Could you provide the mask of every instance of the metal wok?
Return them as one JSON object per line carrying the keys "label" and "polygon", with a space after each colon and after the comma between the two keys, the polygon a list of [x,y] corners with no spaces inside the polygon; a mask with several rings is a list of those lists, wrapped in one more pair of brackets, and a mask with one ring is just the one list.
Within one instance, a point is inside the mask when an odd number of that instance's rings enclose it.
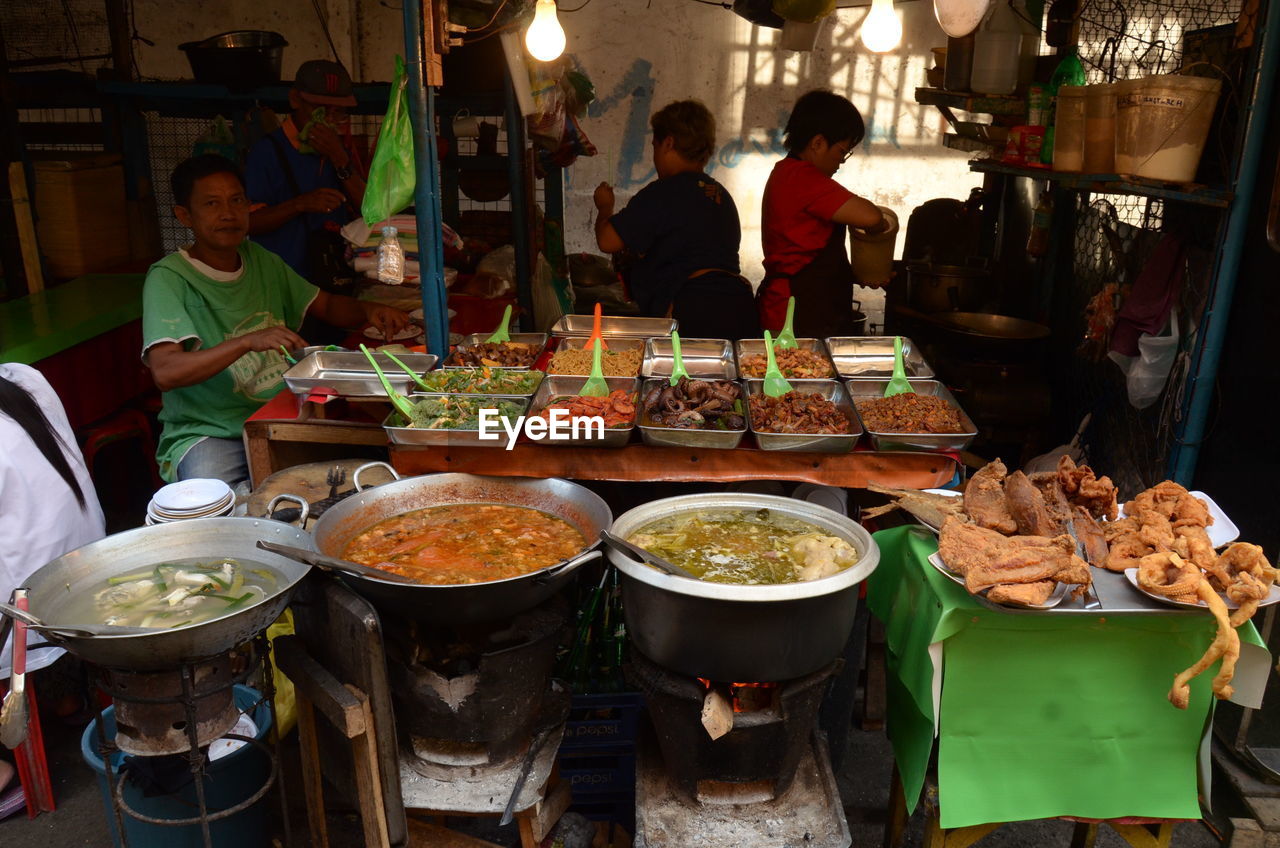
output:
{"label": "metal wok", "polygon": [[312,528],[316,549],[330,556],[342,558],[351,540],[370,525],[407,512],[446,504],[495,503],[531,507],[562,518],[581,532],[585,540],[582,551],[571,559],[525,575],[480,583],[453,585],[412,585],[344,574],[341,579],[377,605],[417,620],[446,624],[456,624],[503,619],[533,607],[557,593],[571,579],[579,566],[600,556],[597,548],[599,533],[613,522],[611,510],[598,495],[579,485],[560,479],[497,478],[457,473],[441,473],[408,478],[357,493],[325,511]]}
{"label": "metal wok", "polygon": [[213,657],[249,640],[276,620],[288,603],[292,588],[308,573],[309,567],[254,547],[262,539],[313,549],[311,538],[305,531],[280,522],[262,519],[228,517],[176,522],[138,528],[113,535],[66,554],[40,568],[27,579],[30,611],[50,625],[102,624],[81,621],[71,616],[83,593],[100,589],[108,578],[144,570],[152,566],[179,559],[229,557],[264,565],[277,575],[277,586],[263,600],[229,615],[196,625],[135,635],[79,636],[48,634],[48,638],[88,662],[107,667],[140,671],[172,669],[180,664]]}
{"label": "metal wok", "polygon": [[647,523],[672,515],[716,509],[766,509],[819,526],[823,531],[848,541],[860,554],[857,563],[834,575],[816,580],[776,585],[731,585],[668,575],[610,548],[608,559],[621,572],[624,615],[628,634],[641,653],[663,666],[683,674],[719,681],[779,681],[802,677],[822,668],[842,653],[852,627],[857,604],[858,584],[875,570],[879,559],[878,546],[868,533],[852,519],[824,507],[791,498],[741,493],[711,493],[667,498],[637,507],[618,517],[610,531],[625,540]]}

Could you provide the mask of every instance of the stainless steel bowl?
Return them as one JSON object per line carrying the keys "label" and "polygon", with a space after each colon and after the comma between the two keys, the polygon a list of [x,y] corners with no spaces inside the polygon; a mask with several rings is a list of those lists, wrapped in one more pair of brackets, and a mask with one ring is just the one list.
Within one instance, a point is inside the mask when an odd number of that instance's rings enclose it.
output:
{"label": "stainless steel bowl", "polygon": [[878,565],[880,551],[868,532],[848,517],[810,502],[781,497],[740,493],[710,493],[662,499],[631,510],[616,518],[610,531],[625,539],[649,522],[676,514],[709,509],[768,509],[817,525],[825,531],[849,542],[860,553],[858,562],[838,574],[817,580],[770,586],[731,585],[671,576],[609,548],[608,559],[622,573],[624,614],[628,631],[637,649],[661,665],[681,673],[719,681],[781,681],[813,673],[841,654],[851,629],[857,602],[858,586]]}

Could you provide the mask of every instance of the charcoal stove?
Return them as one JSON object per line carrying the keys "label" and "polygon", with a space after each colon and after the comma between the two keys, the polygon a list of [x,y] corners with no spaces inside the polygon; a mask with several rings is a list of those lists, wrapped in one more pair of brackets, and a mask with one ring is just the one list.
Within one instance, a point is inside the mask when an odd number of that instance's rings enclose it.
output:
{"label": "charcoal stove", "polygon": [[719,682],[672,673],[634,649],[627,679],[644,692],[652,724],[641,740],[637,755],[636,846],[697,845],[733,845],[742,848],[847,848],[851,841],[823,736],[817,728],[819,709],[829,681],[842,667],[840,659],[807,676],[779,682]]}

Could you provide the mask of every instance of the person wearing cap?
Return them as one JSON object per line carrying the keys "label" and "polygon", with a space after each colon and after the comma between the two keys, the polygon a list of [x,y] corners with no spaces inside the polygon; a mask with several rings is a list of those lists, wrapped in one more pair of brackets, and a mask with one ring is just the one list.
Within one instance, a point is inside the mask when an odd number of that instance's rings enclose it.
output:
{"label": "person wearing cap", "polygon": [[301,64],[289,94],[291,113],[279,128],[257,142],[249,152],[245,169],[246,190],[253,205],[248,229],[252,240],[282,257],[299,275],[324,289],[332,289],[334,275],[341,272],[342,243],[337,229],[357,216],[366,189],[363,176],[339,134],[347,119],[347,109],[356,105],[349,74],[339,63],[315,59]]}

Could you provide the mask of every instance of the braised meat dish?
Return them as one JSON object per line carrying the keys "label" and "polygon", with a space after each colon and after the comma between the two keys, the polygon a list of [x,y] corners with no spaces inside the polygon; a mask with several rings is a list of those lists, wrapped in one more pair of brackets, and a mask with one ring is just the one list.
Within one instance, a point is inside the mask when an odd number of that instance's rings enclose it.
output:
{"label": "braised meat dish", "polygon": [[879,433],[930,433],[934,434],[961,433],[966,431],[959,410],[941,397],[907,392],[890,397],[859,400],[855,404],[867,431]]}

